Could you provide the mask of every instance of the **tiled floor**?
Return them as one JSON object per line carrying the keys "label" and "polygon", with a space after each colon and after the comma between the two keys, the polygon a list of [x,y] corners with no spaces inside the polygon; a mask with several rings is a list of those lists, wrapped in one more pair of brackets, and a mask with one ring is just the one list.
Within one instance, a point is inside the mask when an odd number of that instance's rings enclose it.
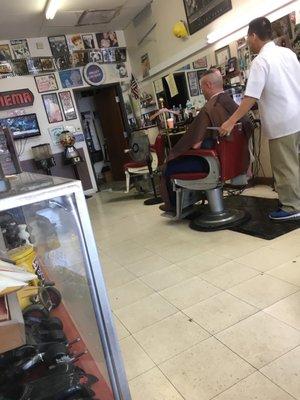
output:
{"label": "tiled floor", "polygon": [[[230,231],[207,233],[191,231],[187,222],[174,223],[161,217],[157,206],[145,207],[141,199],[119,192],[104,192],[87,201],[89,208],[120,341],[133,400],[283,400],[300,399],[300,229],[272,241],[266,241]],[[259,187],[248,191],[252,195],[272,197],[274,193],[265,187]]]}

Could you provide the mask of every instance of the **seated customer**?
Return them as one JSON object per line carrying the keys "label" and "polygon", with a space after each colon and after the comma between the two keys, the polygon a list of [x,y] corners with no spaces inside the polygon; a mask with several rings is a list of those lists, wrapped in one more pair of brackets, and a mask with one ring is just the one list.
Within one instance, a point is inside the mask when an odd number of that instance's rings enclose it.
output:
{"label": "seated customer", "polygon": [[[186,134],[180,140],[171,150],[167,158],[163,171],[161,182],[161,195],[164,201],[164,205],[159,207],[164,211],[174,211],[176,204],[176,197],[171,184],[171,176],[177,173],[208,172],[209,166],[204,158],[190,156],[180,157],[187,151],[191,149],[204,148],[213,148],[215,143],[213,136],[217,133],[206,129],[209,127],[220,127],[235,111],[238,107],[229,94],[224,92],[222,75],[218,69],[212,68],[203,75],[200,81],[201,88],[207,102],[189,127]],[[253,127],[248,117],[244,117],[241,121],[243,126],[243,130],[249,139],[253,131]]]}

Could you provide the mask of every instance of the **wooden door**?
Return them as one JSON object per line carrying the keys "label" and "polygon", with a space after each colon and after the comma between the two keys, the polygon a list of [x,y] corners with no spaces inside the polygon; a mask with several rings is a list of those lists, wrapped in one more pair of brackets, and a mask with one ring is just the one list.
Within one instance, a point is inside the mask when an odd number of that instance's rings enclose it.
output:
{"label": "wooden door", "polygon": [[103,134],[106,140],[108,153],[111,165],[111,169],[114,180],[123,180],[125,176],[124,173],[124,165],[127,159],[124,151],[127,147],[126,140],[124,136],[124,130],[125,130],[120,107],[120,104],[117,100],[117,91],[115,86],[108,86],[101,89],[94,97],[95,107],[99,115],[100,121],[102,126]]}

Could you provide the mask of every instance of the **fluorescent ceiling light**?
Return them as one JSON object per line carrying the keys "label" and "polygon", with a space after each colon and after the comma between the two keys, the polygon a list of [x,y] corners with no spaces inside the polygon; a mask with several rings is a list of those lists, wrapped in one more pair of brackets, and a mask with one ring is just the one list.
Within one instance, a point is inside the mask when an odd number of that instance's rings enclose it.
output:
{"label": "fluorescent ceiling light", "polygon": [[[257,9],[253,15],[248,15],[243,18],[239,18],[238,24],[230,25],[230,29],[224,29],[216,30],[211,33],[207,35],[207,43],[212,44],[236,32],[243,28],[247,27],[250,21],[258,16]],[[285,9],[287,5],[295,7],[299,6],[300,0],[278,0],[274,2],[272,9],[263,7],[259,13],[262,16],[268,16],[275,15],[276,11],[280,11],[284,7]]]}
{"label": "fluorescent ceiling light", "polygon": [[56,13],[58,9],[60,4],[60,0],[49,0],[47,4],[47,6],[45,12],[46,19],[49,20],[54,19]]}

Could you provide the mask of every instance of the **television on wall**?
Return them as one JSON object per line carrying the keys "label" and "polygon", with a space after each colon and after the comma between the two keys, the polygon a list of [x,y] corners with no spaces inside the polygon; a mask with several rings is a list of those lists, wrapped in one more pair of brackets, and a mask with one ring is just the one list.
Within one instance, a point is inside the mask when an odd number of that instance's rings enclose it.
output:
{"label": "television on wall", "polygon": [[23,139],[36,136],[41,135],[41,134],[36,114],[29,114],[25,115],[15,116],[7,118],[0,119],[0,124],[1,126],[9,128],[12,134],[14,140]]}

